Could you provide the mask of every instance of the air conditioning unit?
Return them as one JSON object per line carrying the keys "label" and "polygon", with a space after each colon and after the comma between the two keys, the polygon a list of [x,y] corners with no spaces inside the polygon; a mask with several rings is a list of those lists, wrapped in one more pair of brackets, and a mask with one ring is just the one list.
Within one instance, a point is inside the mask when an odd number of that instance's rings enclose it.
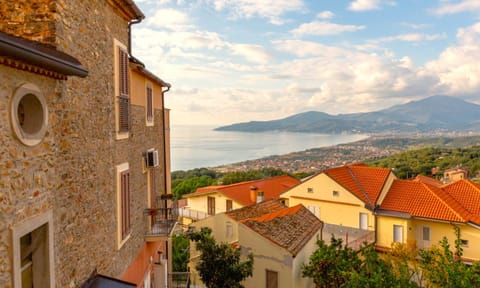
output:
{"label": "air conditioning unit", "polygon": [[147,169],[148,168],[157,167],[159,166],[158,151],[159,150],[150,150],[146,152],[145,160]]}

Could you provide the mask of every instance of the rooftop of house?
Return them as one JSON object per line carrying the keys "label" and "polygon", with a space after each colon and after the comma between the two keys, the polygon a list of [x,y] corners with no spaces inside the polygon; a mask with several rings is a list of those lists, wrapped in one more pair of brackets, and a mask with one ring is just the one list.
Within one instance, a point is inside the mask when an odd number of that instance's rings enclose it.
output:
{"label": "rooftop of house", "polygon": [[323,224],[319,219],[306,208],[300,204],[295,206],[279,210],[253,218],[248,218],[240,221],[245,225],[263,237],[269,240],[275,244],[285,249],[294,256],[297,255],[306,244],[321,228]]}
{"label": "rooftop of house", "polygon": [[387,168],[369,167],[363,164],[355,164],[326,169],[323,172],[368,205],[374,206],[382,190],[391,171],[391,170]]}
{"label": "rooftop of house", "polygon": [[183,196],[185,198],[201,196],[213,193],[220,193],[229,198],[243,205],[250,205],[255,203],[251,197],[250,193],[253,187],[257,191],[264,191],[264,200],[278,199],[280,194],[285,191],[299,184],[300,180],[287,175],[283,175],[270,178],[243,182],[227,185],[210,186],[199,188],[194,192]]}
{"label": "rooftop of house", "polygon": [[468,211],[453,197],[440,187],[417,181],[407,180],[401,180],[397,179],[393,183],[389,191],[380,206],[381,211],[388,211],[406,213],[411,217],[416,217],[439,220],[464,223],[470,221],[477,223],[477,218]]}
{"label": "rooftop of house", "polygon": [[469,212],[475,216],[480,217],[480,184],[473,182],[469,180],[462,179],[455,182],[444,185],[442,189],[452,197],[459,203]]}
{"label": "rooftop of house", "polygon": [[443,182],[439,180],[427,176],[421,175],[417,175],[412,181],[420,182],[431,185],[436,186],[438,187],[443,185]]}
{"label": "rooftop of house", "polygon": [[241,221],[246,219],[259,217],[263,215],[282,210],[287,207],[283,205],[279,200],[275,199],[271,199],[260,203],[254,204],[237,209],[225,213],[229,216],[229,217],[237,221]]}

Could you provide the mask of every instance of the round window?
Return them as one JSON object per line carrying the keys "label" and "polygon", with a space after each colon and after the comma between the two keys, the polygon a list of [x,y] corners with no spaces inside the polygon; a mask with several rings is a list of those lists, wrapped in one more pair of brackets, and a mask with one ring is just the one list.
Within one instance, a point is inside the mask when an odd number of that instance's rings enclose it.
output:
{"label": "round window", "polygon": [[17,88],[12,99],[11,112],[11,118],[13,130],[17,138],[24,144],[28,146],[33,146],[38,144],[44,139],[48,124],[48,112],[45,99],[39,89],[34,84],[25,84]]}

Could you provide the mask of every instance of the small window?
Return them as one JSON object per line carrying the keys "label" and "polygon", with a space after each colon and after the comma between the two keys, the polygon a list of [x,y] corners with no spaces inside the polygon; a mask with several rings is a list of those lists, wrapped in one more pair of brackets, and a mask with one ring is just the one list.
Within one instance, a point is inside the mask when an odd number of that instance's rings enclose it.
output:
{"label": "small window", "polygon": [[426,241],[430,241],[430,228],[426,226],[424,226],[423,229],[423,240]]}
{"label": "small window", "polygon": [[130,180],[129,163],[124,163],[116,166],[117,184],[117,248],[120,249],[123,244],[127,241],[130,236],[131,228],[131,214],[130,216],[131,202]]}
{"label": "small window", "polygon": [[464,247],[468,247],[469,245],[469,241],[465,239],[461,239],[461,245]]}
{"label": "small window", "polygon": [[151,85],[152,84],[147,84],[146,91],[146,119],[147,125],[150,124],[150,125],[153,124],[154,119],[154,115],[153,96],[153,89]]}
{"label": "small window", "polygon": [[314,189],[312,187],[308,187],[307,190],[308,193],[313,193]]}
{"label": "small window", "polygon": [[368,214],[366,213],[359,213],[359,228],[363,230],[368,230]]}
{"label": "small window", "polygon": [[226,237],[229,238],[233,236],[233,227],[231,222],[226,222]]}
{"label": "small window", "polygon": [[339,195],[339,191],[334,190],[332,193],[332,194],[334,197],[338,197]]}
{"label": "small window", "polygon": [[266,288],[278,288],[278,272],[266,269]]}
{"label": "small window", "polygon": [[34,146],[40,143],[45,136],[48,125],[48,113],[47,104],[45,99],[39,88],[32,84],[27,83],[17,88],[13,96],[10,109],[11,109],[11,114],[12,127],[16,137],[24,144],[28,146]]}
{"label": "small window", "polygon": [[232,206],[233,206],[232,200],[226,200],[226,210],[227,212],[232,210]]}
{"label": "small window", "polygon": [[208,213],[208,215],[215,215],[215,198],[213,197],[207,197]]}
{"label": "small window", "polygon": [[403,243],[403,226],[401,225],[394,225],[393,228],[393,241],[396,243]]}
{"label": "small window", "polygon": [[54,270],[53,239],[53,212],[47,212],[16,225],[12,228],[13,252],[13,287],[17,288],[24,287],[55,287]]}
{"label": "small window", "polygon": [[117,139],[123,139],[128,138],[128,133],[130,129],[130,96],[129,89],[130,91],[129,74],[129,57],[126,46],[116,40],[114,41],[115,47],[115,93],[116,99],[115,103],[116,119],[116,125]]}

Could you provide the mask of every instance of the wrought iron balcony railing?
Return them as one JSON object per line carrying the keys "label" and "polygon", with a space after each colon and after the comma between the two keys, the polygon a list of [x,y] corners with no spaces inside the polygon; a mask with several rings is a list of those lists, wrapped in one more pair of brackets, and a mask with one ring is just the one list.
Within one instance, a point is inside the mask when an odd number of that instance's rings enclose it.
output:
{"label": "wrought iron balcony railing", "polygon": [[158,197],[156,203],[155,208],[148,208],[144,210],[144,214],[150,218],[151,227],[150,228],[146,235],[148,237],[168,237],[174,228],[178,220],[178,208],[177,201],[172,198],[171,194],[166,194]]}

